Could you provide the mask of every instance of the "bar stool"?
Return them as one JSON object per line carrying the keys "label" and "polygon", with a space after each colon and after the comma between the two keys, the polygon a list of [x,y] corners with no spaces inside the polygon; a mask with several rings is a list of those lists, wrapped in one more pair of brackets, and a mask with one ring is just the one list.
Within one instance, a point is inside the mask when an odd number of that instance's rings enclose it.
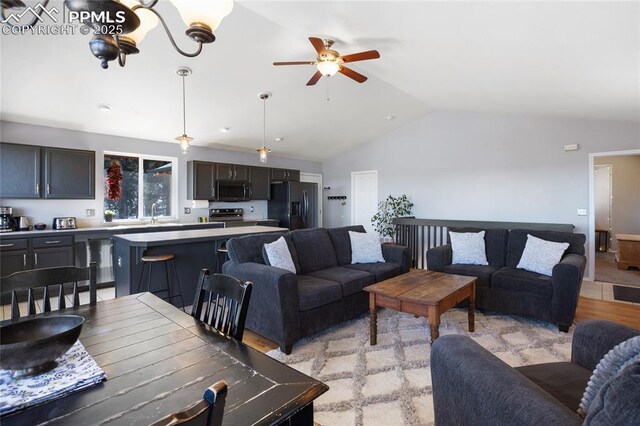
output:
{"label": "bar stool", "polygon": [[217,250],[216,268],[216,272],[218,273],[222,273],[222,265],[228,260],[229,260],[228,254],[228,250],[226,246],[226,241],[224,241]]}
{"label": "bar stool", "polygon": [[[141,256],[142,268],[137,289],[140,292],[141,287],[144,276],[145,266],[149,265],[148,277],[146,291],[154,294],[166,292],[169,293],[167,297],[162,299],[171,302],[171,299],[179,297],[181,302],[181,306],[184,312],[185,308],[184,300],[181,293],[181,289],[175,264],[173,254],[145,255]],[[165,265],[166,289],[151,291],[152,265],[157,262],[161,262]],[[172,264],[176,283],[177,284],[178,292],[176,295],[172,295],[171,287],[169,282],[168,265],[169,261]]]}

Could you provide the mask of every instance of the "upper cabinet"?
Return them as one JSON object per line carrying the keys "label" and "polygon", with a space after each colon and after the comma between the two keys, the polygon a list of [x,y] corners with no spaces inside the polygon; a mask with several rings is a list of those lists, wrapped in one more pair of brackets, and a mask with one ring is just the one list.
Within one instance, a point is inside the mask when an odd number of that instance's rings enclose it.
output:
{"label": "upper cabinet", "polygon": [[248,181],[250,178],[250,166],[227,164],[223,164],[217,163],[217,171],[216,178],[219,180],[229,180]]}
{"label": "upper cabinet", "polygon": [[41,194],[41,181],[40,154],[41,148],[36,146],[2,143],[0,146],[0,198],[40,198]]}
{"label": "upper cabinet", "polygon": [[62,199],[95,199],[95,152],[91,151],[44,147],[1,143],[0,148],[0,198],[39,198]]}
{"label": "upper cabinet", "polygon": [[270,169],[262,167],[251,167],[251,200],[270,200],[270,182],[271,184],[270,175]]}
{"label": "upper cabinet", "polygon": [[43,148],[44,168],[44,197],[52,199],[95,199],[95,152],[89,151],[55,148]]}
{"label": "upper cabinet", "polygon": [[283,169],[279,169],[271,168],[271,181],[274,182],[297,181],[300,181],[300,170]]}
{"label": "upper cabinet", "polygon": [[215,200],[216,163],[197,161],[187,161],[187,183],[188,199],[199,200]]}

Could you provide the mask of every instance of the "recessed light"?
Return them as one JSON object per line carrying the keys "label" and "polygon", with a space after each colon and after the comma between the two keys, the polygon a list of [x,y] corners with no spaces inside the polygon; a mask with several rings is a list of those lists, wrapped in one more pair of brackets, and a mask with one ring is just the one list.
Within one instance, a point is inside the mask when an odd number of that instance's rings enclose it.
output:
{"label": "recessed light", "polygon": [[223,133],[227,133],[230,132],[231,128],[229,127],[223,127],[219,130]]}
{"label": "recessed light", "polygon": [[98,104],[97,105],[97,109],[102,112],[107,112],[112,110],[112,106],[110,104],[104,103],[100,103]]}
{"label": "recessed light", "polygon": [[283,142],[285,138],[283,137],[276,137],[275,140],[277,142]]}
{"label": "recessed light", "polygon": [[395,119],[396,117],[392,115],[389,115],[384,118],[389,121]]}

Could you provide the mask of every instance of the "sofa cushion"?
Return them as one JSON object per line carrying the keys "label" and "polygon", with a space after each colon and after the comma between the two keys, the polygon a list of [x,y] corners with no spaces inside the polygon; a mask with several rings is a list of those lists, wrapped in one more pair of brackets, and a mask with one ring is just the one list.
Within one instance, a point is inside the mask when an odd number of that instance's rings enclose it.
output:
{"label": "sofa cushion", "polygon": [[356,226],[351,226],[329,229],[327,231],[335,250],[338,266],[348,265],[351,264],[351,243],[348,231],[364,233],[366,232],[362,225],[354,225]]}
{"label": "sofa cushion", "polygon": [[270,233],[266,234],[259,234],[242,236],[229,239],[226,244],[230,260],[236,263],[254,262],[259,263],[264,263],[262,249],[265,243],[271,243],[275,241],[285,234],[281,233]]}
{"label": "sofa cushion", "polygon": [[349,234],[351,242],[351,264],[370,263],[385,262],[382,252],[382,247],[379,236],[376,234],[354,232],[350,231]]}
{"label": "sofa cushion", "polygon": [[321,270],[309,273],[309,275],[320,279],[338,282],[342,287],[342,296],[345,297],[361,291],[365,287],[375,283],[375,276],[370,273],[344,267],[334,267],[327,269]]}
{"label": "sofa cushion", "polygon": [[282,237],[272,243],[264,244],[263,247],[263,257],[265,264],[287,270],[295,274],[297,271],[291,255],[290,249],[284,237]]}
{"label": "sofa cushion", "polygon": [[488,265],[485,246],[485,231],[481,231],[477,233],[465,232],[461,233],[455,232],[449,232],[449,237],[451,241],[452,253],[452,264],[483,265]]}
{"label": "sofa cushion", "polygon": [[477,286],[490,287],[492,274],[499,270],[500,266],[484,265],[472,265],[457,264],[453,265],[448,265],[443,268],[445,273],[477,277]]}
{"label": "sofa cushion", "polygon": [[491,288],[500,291],[507,291],[534,294],[534,295],[551,299],[553,294],[552,287],[551,277],[533,272],[509,267],[504,267],[495,272],[492,276],[491,281]]}
{"label": "sofa cushion", "polygon": [[561,403],[574,412],[578,409],[578,405],[589,380],[591,372],[580,365],[569,362],[554,362],[518,367],[515,368],[530,380],[543,389]]}
{"label": "sofa cushion", "polygon": [[506,266],[511,267],[516,267],[520,260],[526,244],[528,234],[541,239],[554,242],[565,242],[570,244],[564,254],[574,254],[585,255],[584,245],[586,240],[586,235],[566,232],[532,230],[520,229],[514,229],[509,232],[507,251],[507,261]]}
{"label": "sofa cushion", "polygon": [[306,274],[312,272],[337,266],[336,254],[332,243],[326,229],[320,228],[306,229],[292,231],[289,235],[295,246],[300,267],[300,274]]}
{"label": "sofa cushion", "polygon": [[559,263],[569,245],[568,243],[561,243],[544,240],[528,234],[527,241],[519,262],[517,268],[523,269],[549,276],[552,275],[554,266]]}
{"label": "sofa cushion", "polygon": [[584,424],[588,426],[613,425],[637,425],[640,418],[640,361],[627,366],[622,372],[609,380],[598,393],[590,408]]}
{"label": "sofa cushion", "polygon": [[450,228],[449,231],[461,233],[464,232],[469,232],[476,233],[481,231],[485,231],[485,247],[487,260],[489,265],[502,267],[506,265],[507,249],[507,242],[509,234],[507,230],[503,229],[484,229],[467,227],[465,228]]}
{"label": "sofa cushion", "polygon": [[334,281],[330,281],[307,275],[297,275],[298,287],[299,311],[306,311],[342,299],[342,288],[340,284]]}
{"label": "sofa cushion", "polygon": [[356,264],[350,265],[346,265],[345,268],[353,269],[355,270],[367,272],[374,275],[376,283],[396,276],[402,274],[402,268],[399,264],[391,262],[386,262],[384,263]]}

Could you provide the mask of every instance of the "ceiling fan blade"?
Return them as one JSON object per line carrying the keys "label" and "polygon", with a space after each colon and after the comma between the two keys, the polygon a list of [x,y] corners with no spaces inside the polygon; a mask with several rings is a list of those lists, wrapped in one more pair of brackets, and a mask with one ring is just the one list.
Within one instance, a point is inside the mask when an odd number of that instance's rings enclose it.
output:
{"label": "ceiling fan blade", "polygon": [[358,83],[362,83],[366,81],[367,77],[349,68],[342,66],[339,70],[339,72],[352,79],[358,82]]}
{"label": "ceiling fan blade", "polygon": [[314,65],[316,64],[315,61],[290,61],[286,62],[273,62],[274,67],[275,66],[292,65]]}
{"label": "ceiling fan blade", "polygon": [[341,57],[344,63],[360,61],[380,58],[380,53],[376,50],[371,50],[347,55]]}
{"label": "ceiling fan blade", "polygon": [[326,49],[323,40],[319,38],[313,37],[309,37],[309,40],[317,52],[317,53],[321,53],[325,51]]}
{"label": "ceiling fan blade", "polygon": [[309,86],[315,85],[320,78],[322,77],[322,73],[320,71],[316,71],[316,72],[312,77],[307,83],[306,85]]}

